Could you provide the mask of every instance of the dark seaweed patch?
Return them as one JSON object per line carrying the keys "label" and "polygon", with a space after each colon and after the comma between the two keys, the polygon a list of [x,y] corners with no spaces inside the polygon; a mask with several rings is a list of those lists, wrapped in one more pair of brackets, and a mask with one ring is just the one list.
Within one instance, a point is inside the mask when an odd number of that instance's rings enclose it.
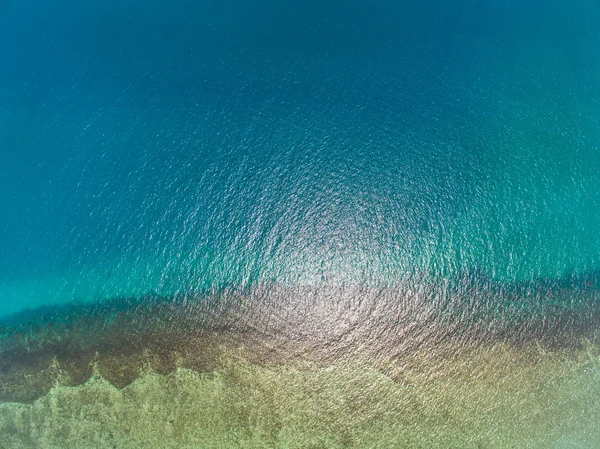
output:
{"label": "dark seaweed patch", "polygon": [[383,360],[402,360],[419,349],[452,347],[467,350],[501,343],[516,346],[536,344],[551,349],[580,348],[584,341],[596,342],[600,325],[600,305],[597,288],[589,283],[503,286],[470,278],[456,285],[423,284],[379,289],[356,286],[340,288],[288,287],[277,285],[262,285],[248,291],[224,290],[202,295],[170,298],[149,296],[135,299],[118,298],[101,304],[73,304],[28,311],[4,320],[0,336],[0,400],[26,402],[41,396],[58,381],[69,386],[83,383],[96,371],[118,387],[124,387],[137,378],[145,368],[167,374],[179,366],[211,372],[219,367],[222,348],[243,348],[252,362],[267,365],[298,362],[305,359],[324,364],[359,356],[376,363]]}

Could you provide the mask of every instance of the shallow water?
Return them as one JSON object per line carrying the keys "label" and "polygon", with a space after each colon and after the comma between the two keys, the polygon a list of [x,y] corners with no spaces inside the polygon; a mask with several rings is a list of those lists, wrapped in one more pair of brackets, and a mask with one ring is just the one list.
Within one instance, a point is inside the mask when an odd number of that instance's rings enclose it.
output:
{"label": "shallow water", "polygon": [[[0,264],[0,425],[8,445],[172,447],[266,447],[449,447],[594,447],[600,437],[597,421],[598,327],[600,316],[600,7],[589,0],[414,2],[247,2],[27,1],[0,1]],[[224,401],[208,425],[205,410],[180,417],[190,394],[211,410]],[[417,381],[405,381],[394,364],[418,369]],[[198,432],[148,431],[179,423]],[[131,419],[130,433],[114,426]],[[158,390],[176,384],[169,399]],[[135,392],[149,390],[146,404]],[[504,381],[493,373],[504,364]],[[245,386],[222,381],[231,375]],[[450,411],[449,398],[463,405]],[[418,356],[430,361],[414,368]]]}

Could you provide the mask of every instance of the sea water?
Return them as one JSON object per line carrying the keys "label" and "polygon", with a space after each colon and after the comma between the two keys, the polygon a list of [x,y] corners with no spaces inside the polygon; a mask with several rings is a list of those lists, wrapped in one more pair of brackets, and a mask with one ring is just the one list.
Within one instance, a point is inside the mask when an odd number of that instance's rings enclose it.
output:
{"label": "sea water", "polygon": [[[204,370],[218,374],[209,380],[190,359],[158,376],[154,371],[119,391],[91,368],[88,387],[75,387],[72,380],[31,388],[34,405],[12,405],[3,412],[2,432],[17,435],[14,444],[37,444],[61,425],[58,413],[43,433],[38,426],[54,397],[78,397],[64,428],[87,430],[45,440],[50,447],[93,434],[100,438],[89,445],[104,448],[109,434],[119,434],[123,445],[144,445],[145,427],[132,432],[73,423],[82,407],[99,406],[82,388],[105,390],[108,410],[144,407],[138,390],[165,383],[180,385],[169,398],[147,396],[148,402],[165,403],[165,423],[185,407],[173,405],[187,388],[202,401],[227,397],[213,430],[185,431],[207,417],[189,414],[179,433],[158,433],[153,444],[216,447],[227,445],[288,447],[381,446],[377,436],[408,446],[456,444],[506,447],[516,441],[560,447],[592,447],[600,432],[582,410],[599,413],[597,405],[577,401],[597,397],[598,359],[594,341],[600,274],[600,5],[588,0],[384,1],[137,1],[2,1],[0,7],[0,316],[4,323],[5,359],[24,344],[19,329],[28,328],[33,340],[46,341],[49,322],[62,342],[66,312],[103,321],[127,308],[132,323],[157,303],[211,304],[217,317],[220,298],[243,293],[262,305],[251,311],[277,323],[284,313],[310,316],[306,340],[324,334],[325,310],[349,324],[360,319],[370,331],[352,335],[352,357],[373,340],[391,348],[374,329],[383,324],[352,301],[380,293],[388,317],[408,306],[392,334],[421,345],[422,330],[461,316],[470,324],[452,324],[448,344],[474,336],[497,356],[468,356],[474,348],[453,347],[451,360],[421,369],[442,376],[440,382],[413,373],[418,394],[393,370],[384,379],[373,366],[392,353],[380,348],[361,357],[362,374],[355,374],[341,357],[305,371],[242,360],[234,384],[228,384],[229,362]],[[589,342],[542,358],[538,384],[507,393],[493,375],[480,385],[482,397],[504,400],[503,419],[445,421],[441,407],[413,406],[428,392],[437,404],[468,393],[470,380],[453,387],[444,380],[462,356],[487,373],[502,360],[517,360],[546,338],[555,346],[579,338]],[[535,395],[540,388],[555,388],[554,399],[528,404],[528,416],[546,416],[524,437],[498,431],[524,395]],[[260,404],[279,404],[283,397],[297,395],[297,411],[256,407],[256,417],[239,417],[249,391]],[[370,385],[412,404],[404,415],[380,393],[370,396],[357,386]],[[530,368],[515,362],[509,375],[525,384]],[[349,404],[359,402],[355,422],[348,408],[335,409],[337,393]],[[331,416],[331,427],[319,427],[319,403]],[[571,431],[547,434],[553,422],[569,422]],[[161,323],[157,328],[171,336],[190,331]],[[507,337],[513,326],[527,334],[517,343]],[[266,336],[288,335],[285,323],[276,332],[265,323]],[[309,382],[321,385],[323,397],[310,397]],[[278,379],[272,392],[261,396],[268,379]],[[382,413],[373,428],[365,424],[374,411]],[[469,404],[465,417],[489,406]],[[568,395],[579,405],[571,410],[564,405]],[[263,420],[280,423],[267,431],[261,427]],[[61,353],[40,343],[48,357]],[[483,321],[503,331],[482,331]],[[420,322],[413,334],[399,330]],[[58,356],[57,373],[69,365]]]}

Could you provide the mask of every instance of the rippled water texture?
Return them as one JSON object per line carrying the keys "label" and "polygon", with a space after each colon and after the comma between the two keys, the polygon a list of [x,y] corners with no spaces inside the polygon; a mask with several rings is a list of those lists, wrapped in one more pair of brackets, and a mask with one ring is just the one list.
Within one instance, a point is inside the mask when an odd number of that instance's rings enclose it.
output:
{"label": "rippled water texture", "polygon": [[0,1],[0,447],[600,447],[600,237],[600,6],[591,0],[381,1],[148,1]]}

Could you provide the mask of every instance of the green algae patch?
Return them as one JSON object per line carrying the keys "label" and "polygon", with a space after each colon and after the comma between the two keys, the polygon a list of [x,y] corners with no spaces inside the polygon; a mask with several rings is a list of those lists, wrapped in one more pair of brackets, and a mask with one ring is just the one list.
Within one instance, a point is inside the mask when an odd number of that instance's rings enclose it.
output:
{"label": "green algae patch", "polygon": [[385,371],[358,360],[323,366],[308,363],[296,366],[265,367],[250,362],[239,352],[225,351],[219,369],[203,373],[181,367],[165,376],[147,368],[129,385],[119,389],[96,371],[87,382],[77,387],[57,385],[32,404],[0,403],[0,447],[163,448],[249,448],[440,447],[492,448],[517,447],[596,447],[600,445],[600,368],[598,356],[588,347],[575,356],[529,348],[516,349],[500,346],[440,361],[426,356],[401,365],[391,361]]}

